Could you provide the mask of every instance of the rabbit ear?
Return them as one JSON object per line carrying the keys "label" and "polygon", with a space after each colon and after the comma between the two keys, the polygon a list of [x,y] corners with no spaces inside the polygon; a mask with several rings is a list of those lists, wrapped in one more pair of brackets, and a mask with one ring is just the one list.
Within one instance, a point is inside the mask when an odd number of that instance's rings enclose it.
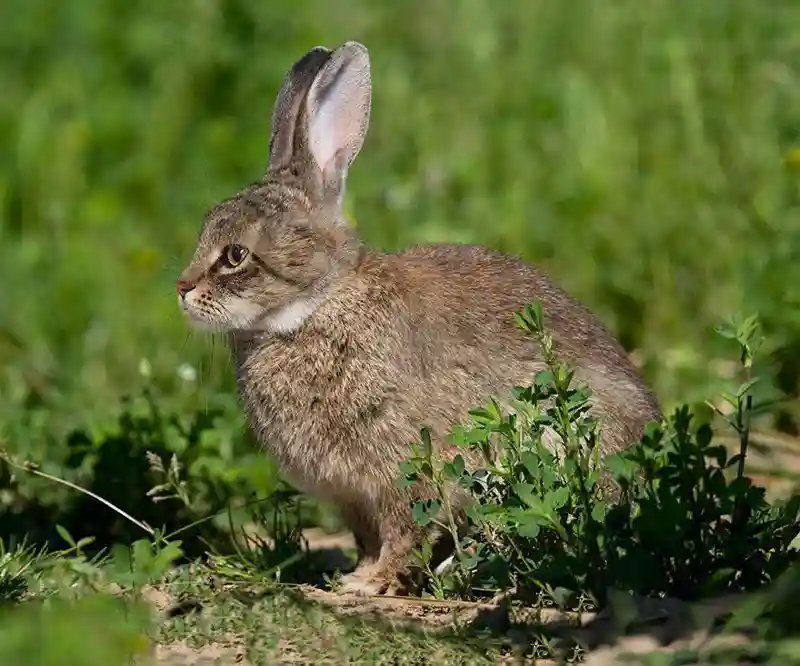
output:
{"label": "rabbit ear", "polygon": [[348,169],[362,147],[369,123],[371,102],[371,77],[369,56],[366,47],[356,42],[347,42],[334,51],[318,72],[306,98],[307,147],[314,161],[321,171],[326,188],[334,188],[337,196],[341,195]]}
{"label": "rabbit ear", "polygon": [[330,57],[332,52],[324,47],[318,46],[313,48],[295,63],[285,78],[277,97],[272,116],[272,132],[269,144],[269,170],[279,170],[287,166],[293,158],[297,122],[302,103],[309,88],[322,67]]}

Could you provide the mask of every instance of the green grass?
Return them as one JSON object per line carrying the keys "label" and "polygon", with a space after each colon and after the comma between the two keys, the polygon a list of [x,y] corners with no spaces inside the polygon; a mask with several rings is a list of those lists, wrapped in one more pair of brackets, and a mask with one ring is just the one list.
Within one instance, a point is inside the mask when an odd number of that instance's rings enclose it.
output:
{"label": "green grass", "polygon": [[[194,650],[198,656],[217,647],[227,647],[228,654],[244,654],[253,666],[265,666],[276,663],[453,664],[493,664],[501,653],[499,642],[458,633],[445,625],[437,630],[423,627],[397,626],[390,621],[377,615],[346,614],[320,603],[308,600],[300,593],[278,589],[267,593],[244,589],[221,595],[221,599],[200,603],[191,613],[170,619],[159,628],[156,638],[164,656]],[[203,597],[209,593],[198,590]]]}
{"label": "green grass", "polygon": [[[338,599],[332,595],[295,586],[270,583],[264,578],[252,581],[227,575],[222,567],[197,562],[179,567],[149,568],[133,560],[127,573],[119,565],[119,557],[90,561],[80,555],[72,559],[64,552],[43,553],[20,547],[0,557],[0,657],[2,662],[24,665],[77,664],[84,666],[141,663],[172,665],[185,664],[238,663],[237,657],[254,666],[282,663],[340,663],[493,664],[499,654],[514,652],[512,643],[465,628],[457,629],[448,619],[448,609],[438,613],[438,621],[424,622],[424,607],[404,618],[401,610],[391,615]],[[87,650],[85,631],[92,626],[91,650]]]}
{"label": "green grass", "polygon": [[[795,0],[703,2],[684,0],[570,0],[445,0],[378,2],[367,0],[187,0],[176,2],[6,0],[0,36],[0,444],[17,462],[36,461],[42,471],[88,488],[153,526],[175,528],[229,505],[239,525],[245,501],[276,489],[276,473],[243,431],[228,355],[222,341],[191,333],[174,300],[174,280],[191,254],[204,211],[263,174],[274,95],[287,68],[312,46],[358,39],[370,48],[373,70],[373,114],[368,141],[351,173],[346,206],[366,242],[390,250],[422,242],[478,242],[537,262],[599,314],[638,358],[668,410],[678,402],[698,403],[723,388],[728,354],[712,328],[733,312],[759,313],[766,336],[758,401],[786,395],[781,404],[767,407],[763,424],[796,436],[800,430],[800,146],[800,5]],[[64,487],[0,463],[0,533],[18,540],[28,531],[35,545],[59,543],[56,521],[102,545],[143,537],[112,513]],[[323,633],[333,661],[355,655],[368,662],[387,638],[381,627],[344,623],[279,595],[245,610],[222,604],[216,621],[235,616],[239,633],[261,642],[247,656],[270,664],[282,625],[275,617],[302,628],[297,649],[305,659]],[[176,511],[174,502],[152,503],[144,493],[161,480],[147,464],[146,451],[179,456],[194,504]],[[445,639],[398,633],[391,644],[397,656],[439,655],[442,662],[484,658]],[[1,651],[40,640],[37,615],[32,611],[0,636],[0,663],[29,663]],[[64,636],[104,615],[89,602],[84,615],[65,613]],[[201,636],[203,631],[176,618],[162,638]],[[124,630],[98,647],[98,664],[131,638]],[[225,513],[212,522],[215,548],[225,542]],[[0,595],[20,584],[16,573],[0,580]],[[306,520],[336,523],[324,510]],[[186,548],[198,535],[184,533]]]}
{"label": "green grass", "polygon": [[243,0],[157,4],[22,2],[8,4],[0,44],[0,70],[4,91],[0,105],[0,216],[5,295],[0,306],[7,419],[33,385],[74,416],[102,409],[108,398],[127,389],[140,358],[148,358],[161,378],[179,386],[175,370],[184,362],[200,368],[201,393],[231,387],[224,350],[212,354],[204,337],[190,336],[173,298],[173,279],[190,255],[204,210],[263,173],[272,102],[283,73],[311,45],[360,38],[371,48],[374,71],[374,114],[368,143],[352,173],[348,206],[366,241],[386,249],[430,241],[475,241],[537,261],[602,315],[629,347],[642,350],[650,376],[666,400],[701,392],[713,374],[699,359],[713,354],[710,330],[718,319],[737,309],[764,312],[777,344],[797,338],[798,175],[786,169],[782,158],[798,144],[800,101],[795,49],[800,9],[793,1],[709,3],[626,0],[602,6],[588,0],[563,4],[544,0],[373,3],[365,0],[278,2]]}

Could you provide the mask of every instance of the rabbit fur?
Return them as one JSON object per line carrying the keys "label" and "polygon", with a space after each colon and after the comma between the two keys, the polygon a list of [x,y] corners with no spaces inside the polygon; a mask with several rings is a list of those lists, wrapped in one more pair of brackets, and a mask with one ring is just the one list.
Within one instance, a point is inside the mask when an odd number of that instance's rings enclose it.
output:
{"label": "rabbit fur", "polygon": [[316,46],[288,72],[274,106],[267,175],[211,209],[205,219],[193,257],[178,281],[179,301],[192,323],[226,333],[234,358],[238,388],[249,425],[290,482],[299,489],[334,505],[354,534],[360,556],[355,570],[343,578],[342,590],[370,594],[396,589],[411,550],[426,532],[412,521],[410,503],[431,493],[422,483],[403,490],[396,485],[400,461],[406,459],[422,425],[430,427],[440,454],[452,453],[444,436],[453,423],[464,422],[468,407],[483,403],[490,394],[506,395],[512,385],[525,385],[545,366],[537,345],[515,325],[512,314],[534,299],[540,301],[556,353],[577,368],[577,375],[591,387],[593,411],[602,422],[602,452],[616,451],[640,439],[645,423],[662,419],[658,403],[620,346],[597,318],[536,269],[517,258],[472,245],[431,245],[388,254],[366,248],[343,216],[342,203],[348,170],[365,140],[371,108],[371,73],[367,48],[349,41],[333,51]]}

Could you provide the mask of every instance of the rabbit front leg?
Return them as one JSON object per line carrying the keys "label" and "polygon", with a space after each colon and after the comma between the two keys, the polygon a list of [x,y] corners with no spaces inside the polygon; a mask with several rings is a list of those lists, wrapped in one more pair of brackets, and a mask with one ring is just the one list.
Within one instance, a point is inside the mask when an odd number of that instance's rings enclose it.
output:
{"label": "rabbit front leg", "polygon": [[340,507],[340,513],[345,524],[353,535],[357,551],[357,561],[356,568],[362,567],[373,564],[379,559],[381,550],[381,541],[379,527],[372,518],[369,511],[357,504],[347,504]]}
{"label": "rabbit front leg", "polygon": [[[421,526],[412,517],[411,506],[414,500],[432,497],[434,490],[425,484],[421,483],[403,492],[398,492],[394,489],[377,504],[381,508],[372,512],[373,520],[367,519],[371,512],[362,507],[360,511],[349,510],[350,524],[359,548],[359,562],[354,571],[342,577],[340,592],[364,595],[396,594],[406,589],[411,578],[408,565],[414,549],[419,547],[426,539],[433,544],[433,557],[430,564],[435,568],[453,552],[454,544],[452,537],[435,524]],[[457,516],[460,528],[465,527],[461,522],[464,499],[463,493],[456,493],[451,498],[451,505]],[[369,529],[372,524],[378,526],[376,531]]]}
{"label": "rabbit front leg", "polygon": [[377,558],[373,558],[374,552],[367,550],[354,571],[342,578],[340,592],[367,596],[371,595],[390,594],[396,592],[403,586],[399,577],[406,573],[408,560],[412,550],[423,538],[425,530],[415,523],[411,517],[407,504],[402,504],[382,519],[379,526],[380,544]]}

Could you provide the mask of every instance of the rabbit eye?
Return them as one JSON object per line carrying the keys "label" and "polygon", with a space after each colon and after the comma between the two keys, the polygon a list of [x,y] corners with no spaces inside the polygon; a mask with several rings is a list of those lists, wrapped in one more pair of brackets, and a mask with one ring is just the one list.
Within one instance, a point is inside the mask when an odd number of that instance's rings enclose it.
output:
{"label": "rabbit eye", "polygon": [[231,245],[224,249],[221,259],[224,266],[231,268],[235,267],[242,263],[249,251],[245,248],[239,245]]}

